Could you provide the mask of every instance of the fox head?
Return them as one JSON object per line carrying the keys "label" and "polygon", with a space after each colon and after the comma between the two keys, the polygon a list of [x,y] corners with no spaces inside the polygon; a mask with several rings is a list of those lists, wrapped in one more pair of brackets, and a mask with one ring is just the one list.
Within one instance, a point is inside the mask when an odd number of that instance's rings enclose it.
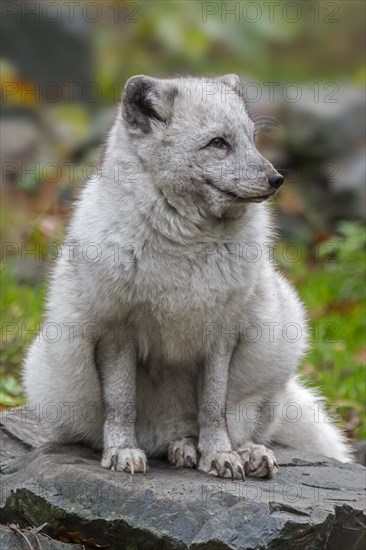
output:
{"label": "fox head", "polygon": [[174,200],[194,202],[203,210],[218,218],[232,214],[236,217],[250,202],[261,202],[274,195],[284,179],[257,150],[254,137],[254,125],[247,113],[244,100],[241,93],[239,76],[229,75],[214,79],[198,78],[157,79],[141,75],[130,78],[127,82],[123,93],[121,109],[122,120],[141,163],[150,173],[154,185],[158,187],[170,204],[174,206]]}

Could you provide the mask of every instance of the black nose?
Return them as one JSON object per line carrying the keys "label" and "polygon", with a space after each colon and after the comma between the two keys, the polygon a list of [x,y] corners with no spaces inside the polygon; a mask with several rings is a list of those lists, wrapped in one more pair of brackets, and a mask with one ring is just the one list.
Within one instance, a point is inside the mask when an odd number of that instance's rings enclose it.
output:
{"label": "black nose", "polygon": [[279,175],[278,173],[271,176],[270,175],[269,182],[270,186],[276,189],[277,189],[281,186],[284,181],[284,177],[280,174]]}

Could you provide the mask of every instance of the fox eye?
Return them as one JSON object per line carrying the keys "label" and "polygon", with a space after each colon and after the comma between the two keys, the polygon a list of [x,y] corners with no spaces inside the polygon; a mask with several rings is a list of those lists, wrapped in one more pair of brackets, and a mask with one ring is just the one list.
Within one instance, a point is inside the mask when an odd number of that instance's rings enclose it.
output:
{"label": "fox eye", "polygon": [[218,149],[228,149],[229,147],[228,143],[225,140],[225,139],[218,137],[216,137],[209,142],[208,146]]}

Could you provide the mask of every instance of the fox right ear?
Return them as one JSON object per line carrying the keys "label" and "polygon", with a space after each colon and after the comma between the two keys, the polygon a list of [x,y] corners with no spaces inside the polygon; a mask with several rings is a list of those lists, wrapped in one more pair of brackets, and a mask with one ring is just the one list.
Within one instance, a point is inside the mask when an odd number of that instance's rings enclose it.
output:
{"label": "fox right ear", "polygon": [[227,74],[223,76],[218,79],[233,89],[238,95],[240,98],[245,99],[243,92],[241,81],[238,75],[234,74]]}
{"label": "fox right ear", "polygon": [[145,132],[150,132],[152,128],[151,123],[153,120],[166,123],[172,115],[174,100],[179,90],[171,82],[152,78],[142,75],[130,77],[125,86],[122,98],[122,116],[130,126],[140,129]]}

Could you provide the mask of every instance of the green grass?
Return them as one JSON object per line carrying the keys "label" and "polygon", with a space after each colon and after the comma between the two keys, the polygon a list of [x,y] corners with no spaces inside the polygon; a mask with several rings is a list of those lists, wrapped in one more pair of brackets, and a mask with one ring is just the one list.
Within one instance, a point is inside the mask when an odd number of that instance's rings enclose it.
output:
{"label": "green grass", "polygon": [[[353,435],[359,438],[366,438],[365,387],[365,377],[364,368],[366,352],[365,337],[365,250],[366,240],[364,228],[356,223],[344,223],[340,228],[340,236],[330,239],[311,249],[297,248],[302,251],[300,261],[290,261],[289,254],[294,248],[286,248],[286,243],[279,243],[276,249],[276,258],[282,271],[293,281],[307,307],[312,328],[311,347],[300,369],[310,384],[320,389],[340,415],[342,425]],[[10,274],[9,265],[3,265],[1,276],[3,319],[0,372],[1,376],[0,405],[7,406],[24,403],[24,397],[19,381],[20,366],[26,350],[32,338],[32,333],[41,322],[44,301],[45,285],[31,286],[25,283],[21,284]]]}
{"label": "green grass", "polygon": [[10,273],[9,266],[3,266],[0,272],[1,300],[2,312],[2,325],[0,363],[0,405],[5,406],[24,404],[24,397],[22,388],[19,382],[21,366],[26,349],[34,336],[34,332],[40,327],[44,301],[44,285],[32,286],[28,284],[18,284],[15,277]]}

